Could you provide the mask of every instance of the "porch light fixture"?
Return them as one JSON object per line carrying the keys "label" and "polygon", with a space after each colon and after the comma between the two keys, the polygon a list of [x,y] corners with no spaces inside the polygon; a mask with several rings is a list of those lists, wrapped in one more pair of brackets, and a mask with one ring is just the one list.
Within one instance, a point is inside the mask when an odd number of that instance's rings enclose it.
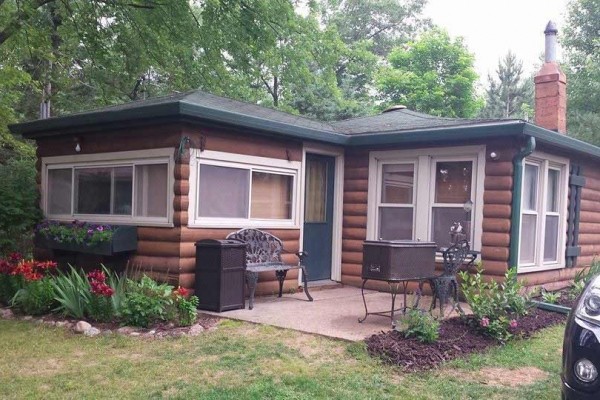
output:
{"label": "porch light fixture", "polygon": [[77,136],[76,135],[73,139],[76,144],[75,146],[75,150],[77,153],[81,152],[81,137]]}
{"label": "porch light fixture", "polygon": [[498,160],[499,158],[499,154],[493,151],[489,154],[489,155],[492,160]]}

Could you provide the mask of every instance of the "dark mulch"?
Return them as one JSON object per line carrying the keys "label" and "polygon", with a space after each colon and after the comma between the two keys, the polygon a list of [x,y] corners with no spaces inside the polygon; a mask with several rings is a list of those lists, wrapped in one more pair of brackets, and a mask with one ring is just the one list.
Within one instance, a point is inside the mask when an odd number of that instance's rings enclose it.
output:
{"label": "dark mulch", "polygon": [[[471,321],[458,317],[441,321],[439,338],[437,342],[429,344],[423,343],[413,338],[405,338],[404,333],[396,331],[381,332],[366,339],[367,349],[372,356],[379,356],[386,362],[400,367],[405,371],[421,371],[434,368],[447,361],[466,356],[473,353],[480,353],[493,346],[499,345],[498,341],[482,334]],[[519,319],[519,326],[514,332],[515,336],[528,337],[541,329],[564,322],[566,315],[537,309],[532,309],[528,315]]]}
{"label": "dark mulch", "polygon": [[557,302],[557,304],[571,308],[572,308],[575,303],[576,299],[576,298],[571,295],[570,293],[565,290],[561,291],[561,295]]}

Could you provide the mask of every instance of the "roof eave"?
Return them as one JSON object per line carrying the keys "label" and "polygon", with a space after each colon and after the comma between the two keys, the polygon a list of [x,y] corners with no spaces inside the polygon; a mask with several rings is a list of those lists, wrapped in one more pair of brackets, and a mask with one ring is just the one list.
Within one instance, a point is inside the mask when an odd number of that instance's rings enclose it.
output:
{"label": "roof eave", "polygon": [[64,134],[63,130],[84,129],[88,127],[100,124],[106,124],[127,121],[132,121],[177,116],[179,112],[179,107],[178,102],[172,102],[114,111],[106,111],[90,113],[69,115],[62,117],[46,119],[42,119],[16,124],[9,125],[9,128],[12,133],[21,134],[24,138],[33,139],[50,136],[55,136]]}
{"label": "roof eave", "polygon": [[385,145],[388,144],[409,144],[421,142],[444,142],[460,140],[483,139],[493,137],[517,136],[523,134],[523,129],[525,125],[524,121],[516,120],[511,121],[475,124],[471,125],[463,125],[448,127],[431,128],[417,129],[408,131],[404,130],[393,131],[382,133],[356,134],[351,136],[348,144],[352,146]]}
{"label": "roof eave", "polygon": [[534,137],[540,142],[550,145],[574,151],[580,153],[598,158],[600,158],[600,147],[587,143],[564,134],[559,133],[528,123],[526,123],[522,132],[526,135]]}

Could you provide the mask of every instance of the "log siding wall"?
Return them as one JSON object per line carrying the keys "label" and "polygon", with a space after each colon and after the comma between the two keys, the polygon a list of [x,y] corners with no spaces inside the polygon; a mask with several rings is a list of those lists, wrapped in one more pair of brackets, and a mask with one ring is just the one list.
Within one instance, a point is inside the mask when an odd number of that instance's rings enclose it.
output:
{"label": "log siding wall", "polygon": [[[246,135],[244,132],[211,128],[199,128],[195,124],[172,124],[90,133],[81,136],[82,150],[79,154],[87,154],[171,147],[175,153],[183,136],[190,137],[190,147],[232,153],[298,161],[302,161],[302,142]],[[173,227],[138,227],[138,250],[130,260],[133,265],[150,270],[159,277],[187,288],[194,288],[195,242],[204,239],[218,239],[243,226],[224,229],[187,228],[190,184],[189,154],[176,161],[174,170]],[[519,148],[518,142],[510,140],[442,144],[435,147],[487,144],[487,156],[485,169],[481,256],[486,273],[490,278],[500,279],[508,267],[510,236],[513,171],[512,158]],[[348,148],[345,152],[341,283],[357,286],[361,285],[362,243],[366,238],[369,161],[369,151],[383,149],[358,149]],[[549,288],[565,286],[582,267],[590,264],[595,256],[600,253],[600,171],[597,160],[575,157],[560,151],[541,148],[545,152],[570,157],[582,166],[586,183],[582,191],[580,234],[581,255],[578,259],[578,267],[519,274],[530,285],[543,285]],[[37,181],[40,185],[41,157],[74,155],[74,135],[38,139]],[[300,229],[277,229],[269,231],[283,240],[286,250],[293,252],[299,251]],[[273,293],[278,289],[274,273],[260,275],[258,293]],[[284,286],[286,291],[297,290],[297,271],[290,271]],[[387,285],[372,281],[370,288],[387,289]],[[297,262],[295,255],[284,255],[284,262]],[[498,160],[491,160],[488,153],[493,150],[501,156]]]}
{"label": "log siding wall", "polygon": [[[246,135],[242,132],[229,131],[211,128],[203,129],[185,124],[167,124],[158,126],[135,129],[45,138],[37,139],[38,171],[37,181],[40,185],[41,157],[45,157],[76,154],[74,150],[76,136],[80,137],[82,150],[79,154],[89,154],[161,148],[172,148],[175,154],[183,137],[187,136],[190,140],[190,147],[232,153],[298,161],[302,161],[302,143],[294,141],[287,141]],[[138,248],[128,261],[134,269],[149,271],[157,278],[193,290],[195,282],[195,242],[204,239],[223,239],[231,232],[244,226],[220,229],[188,228],[189,183],[190,169],[188,151],[181,158],[176,158],[174,167],[173,202],[173,227],[138,227]],[[282,239],[286,250],[294,253],[299,250],[300,236],[300,229],[283,229],[267,230]],[[274,273],[264,273],[259,276],[257,293],[267,294],[274,293],[279,289]],[[298,271],[294,270],[287,275],[284,287],[286,291],[297,290]],[[297,257],[293,254],[287,254],[282,257],[285,263],[297,263]],[[36,255],[43,257],[52,257],[51,253],[36,249]]]}
{"label": "log siding wall", "polygon": [[[509,256],[512,202],[513,180],[513,157],[520,150],[517,141],[487,141],[484,189],[481,260],[487,276],[491,279],[500,280],[509,267]],[[362,241],[366,240],[369,150],[347,149],[345,159],[342,263],[342,282],[356,287],[362,284],[361,274],[362,262]],[[529,273],[521,273],[520,277],[532,286],[542,285],[550,289],[566,286],[573,277],[581,268],[590,264],[596,255],[600,253],[600,171],[593,160],[577,161],[582,165],[586,183],[582,191],[582,204],[579,241],[582,248],[577,267]],[[377,289],[387,289],[387,285],[370,281],[367,286]],[[501,156],[494,161],[488,156],[492,150]],[[543,152],[556,153],[558,152],[542,148]],[[559,154],[565,157],[569,154]]]}

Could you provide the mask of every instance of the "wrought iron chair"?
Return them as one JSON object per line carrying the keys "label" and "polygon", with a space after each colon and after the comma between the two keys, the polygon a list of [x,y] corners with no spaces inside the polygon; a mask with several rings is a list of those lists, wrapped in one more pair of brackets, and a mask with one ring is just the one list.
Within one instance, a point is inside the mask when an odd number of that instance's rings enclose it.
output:
{"label": "wrought iron chair", "polygon": [[442,274],[422,280],[419,284],[419,291],[422,292],[423,284],[427,282],[430,286],[432,291],[432,300],[430,312],[436,307],[436,302],[439,301],[440,312],[440,316],[443,316],[446,303],[450,294],[453,294],[453,300],[454,302],[452,310],[457,309],[459,313],[464,314],[459,302],[458,294],[459,286],[456,277],[457,273],[469,255],[470,254],[469,243],[467,240],[460,240],[442,252],[443,258],[443,270]]}

